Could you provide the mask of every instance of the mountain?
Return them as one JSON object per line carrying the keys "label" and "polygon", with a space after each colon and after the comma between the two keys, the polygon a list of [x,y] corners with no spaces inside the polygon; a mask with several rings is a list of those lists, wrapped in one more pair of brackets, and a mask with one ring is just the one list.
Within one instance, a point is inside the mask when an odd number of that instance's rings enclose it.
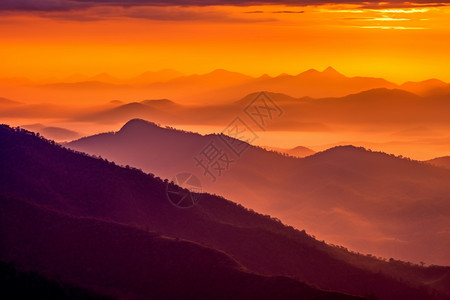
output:
{"label": "mountain", "polygon": [[83,112],[71,120],[75,122],[88,122],[117,124],[122,123],[134,118],[152,119],[156,122],[174,124],[208,124],[223,125],[227,123],[231,117],[243,109],[239,104],[235,103],[224,105],[211,105],[203,106],[183,105],[167,99],[149,99],[138,102],[133,102],[117,105],[119,106],[91,110],[89,113]]}
{"label": "mountain", "polygon": [[[450,212],[449,187],[450,174],[448,170],[433,167],[427,164],[350,146],[334,148],[302,159],[284,156],[261,148],[230,141],[223,135],[202,135],[165,128],[140,120],[131,120],[117,133],[107,133],[80,139],[66,145],[70,148],[106,158],[122,165],[129,165],[170,178],[181,172],[189,172],[201,178],[204,190],[222,195],[243,205],[279,218],[284,222],[299,228],[304,228],[320,238],[336,244],[342,244],[357,251],[416,262],[450,265],[448,254],[450,250],[449,236],[444,228],[449,228],[450,220],[445,213]],[[212,171],[202,167],[197,161],[206,160],[204,152],[211,151],[211,145],[215,145],[230,162],[225,165],[225,159],[219,162],[222,169],[212,166]],[[239,156],[230,150],[230,145],[244,145],[245,152]]]}
{"label": "mountain", "polygon": [[312,155],[316,153],[315,151],[309,148],[303,146],[299,146],[289,149],[280,148],[272,147],[265,146],[264,149],[271,151],[279,152],[280,153],[289,155],[295,157],[301,158]]}
{"label": "mountain", "polygon": [[[117,295],[127,291],[127,298],[139,297],[145,293],[184,293],[201,291],[207,293],[231,293],[282,298],[289,293],[315,295],[322,292],[309,288],[295,280],[304,281],[324,289],[362,296],[375,296],[379,299],[444,299],[449,297],[449,268],[436,266],[424,267],[393,260],[389,262],[349,252],[345,249],[317,241],[306,233],[284,225],[278,220],[254,212],[221,197],[201,193],[199,204],[190,209],[181,209],[171,205],[167,198],[167,188],[179,189],[174,185],[132,168],[119,167],[110,162],[75,153],[26,132],[2,126],[0,130],[0,152],[1,240],[1,258],[15,261],[37,270],[45,269],[49,272],[105,292],[113,290]],[[349,297],[332,293],[332,297]],[[169,286],[166,278],[173,278]]]}
{"label": "mountain", "polygon": [[236,96],[236,92],[240,93],[234,88],[253,82],[255,78],[236,72],[232,72],[222,69],[218,69],[205,74],[197,74],[181,76],[167,81],[162,82],[150,83],[144,87],[157,97],[165,97],[175,99],[180,102],[199,104],[221,104],[225,103]]}
{"label": "mountain", "polygon": [[[119,96],[129,100],[130,95],[136,95],[141,99],[150,95],[153,98],[170,98],[180,103],[197,104],[225,104],[244,95],[262,91],[287,94],[297,98],[308,97],[315,98],[342,97],[347,95],[378,88],[397,89],[402,87],[381,78],[361,77],[347,77],[331,67],[321,71],[313,69],[294,75],[283,74],[273,77],[267,76],[254,77],[236,72],[219,69],[203,74],[184,75],[173,70],[165,70],[154,72],[146,72],[134,78],[126,80],[121,80],[104,73],[78,81],[56,82],[37,85],[36,93],[41,93],[45,90],[54,89],[62,91],[66,90],[77,93],[81,97],[90,97],[85,93],[94,91],[98,93],[102,91],[101,100],[112,93],[107,89],[114,89],[117,98]],[[406,83],[405,88],[415,89],[411,83]]]}
{"label": "mountain", "polygon": [[59,142],[62,141],[69,141],[80,137],[80,133],[65,128],[52,126],[46,126],[42,124],[31,124],[29,125],[22,125],[21,127],[28,130],[38,133],[43,136],[49,139],[51,139]]}
{"label": "mountain", "polygon": [[70,106],[59,104],[42,103],[36,104],[21,103],[19,104],[14,104],[0,107],[0,116],[6,118],[10,118],[18,120],[22,123],[24,119],[28,119],[39,120],[39,122],[44,122],[48,119],[58,119],[73,118],[81,114],[86,111],[86,108],[77,106]]}
{"label": "mountain", "polygon": [[113,89],[117,90],[124,89],[129,89],[129,86],[122,84],[119,82],[114,82],[114,79],[109,82],[107,81],[106,77],[98,75],[99,77],[95,76],[84,81],[78,82],[64,82],[48,83],[38,86],[42,89],[52,90],[57,91],[63,91],[67,90],[77,92],[96,90]]}
{"label": "mountain", "polygon": [[276,77],[258,80],[238,87],[241,92],[251,93],[259,90],[263,90],[280,93],[288,94],[294,97],[304,97],[306,96],[315,98],[334,97],[341,97],[352,93],[356,93],[367,90],[377,88],[386,88],[390,89],[397,88],[397,85],[380,78],[360,77],[348,77],[342,74],[330,67],[321,72],[314,69],[309,70],[296,75],[291,75],[283,74]]}
{"label": "mountain", "polygon": [[75,119],[77,121],[95,121],[99,123],[115,123],[119,120],[134,118],[137,116],[142,117],[146,117],[151,116],[156,118],[160,113],[158,110],[144,103],[134,102],[121,105],[85,115],[82,116]]}
{"label": "mountain", "polygon": [[[191,231],[184,225],[191,221],[192,229],[208,223],[209,217],[202,217],[203,213],[196,212],[185,215],[180,209],[172,207],[161,195],[165,188],[161,180],[134,170],[120,168],[103,161],[72,153],[40,139],[27,132],[18,132],[14,134],[12,130],[3,126],[0,130],[2,168],[1,179],[7,179],[6,185],[1,183],[0,206],[1,259],[15,262],[26,268],[43,272],[97,292],[123,299],[175,298],[229,298],[246,299],[250,298],[323,299],[360,299],[352,296],[318,290],[290,278],[282,276],[263,276],[247,270],[229,255],[207,246],[174,237],[164,236],[157,232],[149,230],[150,226],[167,231],[172,227],[186,227],[185,236]],[[39,188],[29,181],[31,177],[21,175],[23,163],[16,160],[20,156],[28,162],[34,160],[39,163],[30,167],[28,175],[35,176],[36,167],[42,163],[48,166],[40,180],[49,180],[46,188]],[[106,181],[104,187],[81,201],[79,196],[98,183],[91,181],[98,172],[109,172],[111,181]],[[122,184],[123,195],[110,198],[114,184]],[[80,180],[74,189],[68,189],[71,179]],[[93,173],[82,180],[84,168],[89,168]],[[52,176],[72,173],[61,181]],[[135,188],[137,198],[124,196]],[[25,149],[29,146],[36,147],[34,152]],[[22,185],[21,192],[15,188],[17,183]],[[11,150],[16,151],[19,156],[13,158]],[[136,200],[140,208],[129,203]],[[253,218],[262,220],[261,216],[254,214]],[[218,201],[227,207],[227,200]],[[60,168],[61,174],[52,173]],[[243,213],[247,211],[234,206]],[[129,182],[122,181],[129,176]],[[21,183],[15,180],[23,178]],[[52,153],[57,156],[46,156]],[[33,193],[37,198],[30,197]]]}
{"label": "mountain", "polygon": [[[296,98],[284,94],[268,92],[264,93],[283,111],[282,117],[269,124],[266,129],[273,131],[326,132],[341,131],[350,125],[352,130],[357,126],[360,131],[373,130],[374,125],[380,133],[387,131],[407,134],[407,130],[413,128],[433,128],[437,130],[445,130],[450,125],[446,113],[446,108],[450,109],[450,102],[444,97],[428,96],[424,97],[405,91],[397,89],[374,89],[342,97],[313,99],[308,97]],[[82,112],[73,121],[85,121],[103,123],[122,123],[134,118],[142,118],[161,123],[175,125],[180,124],[185,125],[189,124],[206,126],[210,125],[226,127],[230,121],[243,112],[261,93],[253,93],[247,95],[239,100],[221,104],[191,105],[182,104],[169,100],[146,100],[139,102],[132,102],[113,108],[109,108],[98,111]],[[428,137],[429,130],[422,132],[424,137]]]}
{"label": "mountain", "polygon": [[286,151],[287,154],[297,157],[300,157],[298,158],[309,156],[315,154],[315,151],[306,147],[300,146],[296,146],[298,147],[295,147]]}
{"label": "mountain", "polygon": [[165,70],[156,71],[152,71],[154,72],[148,71],[143,73],[127,81],[129,84],[138,85],[142,85],[149,84],[157,82],[163,82],[174,79],[178,77],[184,76],[184,74],[180,72],[174,70],[168,69],[163,69]]}
{"label": "mountain", "polygon": [[440,80],[436,79],[431,79],[427,80],[418,82],[406,82],[399,86],[402,89],[419,95],[423,95],[423,96],[435,93],[438,90],[444,88],[448,86],[448,84]]}
{"label": "mountain", "polygon": [[170,85],[175,83],[180,84],[194,84],[196,85],[200,83],[204,84],[208,83],[209,84],[221,86],[226,86],[230,85],[244,82],[249,81],[253,79],[253,77],[242,74],[237,72],[233,72],[222,69],[217,69],[208,73],[199,75],[195,74],[193,75],[189,75],[182,77],[176,78],[168,82]]}
{"label": "mountain", "polygon": [[154,298],[177,299],[181,298],[193,299],[200,296],[206,298],[226,298],[231,297],[239,299],[262,298],[274,299],[279,297],[289,299],[303,298],[308,299],[357,299],[359,298],[318,290],[286,277],[266,277],[246,271],[230,257],[218,251],[190,242],[158,235],[155,233],[115,223],[86,218],[72,217],[15,199],[2,198],[1,209],[2,257],[20,262],[31,268],[41,270],[66,280],[119,299],[145,299]]}
{"label": "mountain", "polygon": [[420,82],[408,82],[398,85],[381,78],[354,76],[356,77],[345,76],[331,66],[322,71],[311,69],[295,75],[283,74],[276,76],[263,75],[255,77],[222,69],[215,70],[207,73],[186,75],[172,70],[164,70],[152,72],[145,72],[135,77],[128,79],[118,79],[106,73],[101,73],[91,77],[87,77],[75,74],[62,80],[49,80],[38,82],[28,82],[21,79],[0,79],[0,84],[5,87],[3,96],[17,99],[28,98],[31,93],[33,100],[59,102],[63,97],[66,101],[98,104],[113,99],[119,99],[126,102],[137,101],[148,97],[155,98],[168,98],[180,103],[187,104],[216,105],[229,103],[238,99],[244,95],[264,91],[287,94],[297,98],[309,97],[314,98],[338,98],[372,89],[400,89],[426,97],[433,96],[447,97],[450,93],[450,85],[434,78]]}
{"label": "mountain", "polygon": [[13,264],[0,261],[0,297],[3,299],[46,299],[50,300],[65,299],[76,299],[103,300],[114,299],[111,297],[97,294],[87,289],[72,285],[53,278],[49,278],[37,272],[28,270],[20,270]]}
{"label": "mountain", "polygon": [[446,157],[441,157],[426,161],[426,162],[436,166],[450,169],[450,156],[444,156]]}
{"label": "mountain", "polygon": [[129,79],[124,79],[122,80],[112,76],[107,73],[103,72],[91,77],[87,77],[80,74],[74,74],[70,76],[63,79],[62,82],[67,83],[94,82],[99,82],[107,84],[119,84],[138,85],[151,84],[149,83],[162,82],[166,81],[185,75],[182,73],[174,70],[168,69],[157,71],[147,71],[143,73]]}
{"label": "mountain", "polygon": [[97,75],[88,78],[83,81],[90,82],[99,82],[113,84],[117,84],[122,82],[123,81],[119,79],[112,76],[107,73],[103,72],[104,73],[95,74]]}
{"label": "mountain", "polygon": [[71,83],[86,81],[89,77],[86,76],[79,73],[75,73],[66,77],[61,80],[62,82]]}
{"label": "mountain", "polygon": [[12,100],[5,98],[0,97],[0,108],[12,106],[18,105],[22,104],[20,102]]}

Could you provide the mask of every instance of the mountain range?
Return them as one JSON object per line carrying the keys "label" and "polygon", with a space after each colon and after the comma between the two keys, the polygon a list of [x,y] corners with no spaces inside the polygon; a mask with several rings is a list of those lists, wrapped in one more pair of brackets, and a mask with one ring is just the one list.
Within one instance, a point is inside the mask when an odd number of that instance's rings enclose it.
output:
{"label": "mountain range", "polygon": [[42,272],[99,293],[126,299],[145,299],[149,297],[178,297],[193,298],[199,295],[210,297],[258,298],[353,299],[349,294],[380,299],[445,299],[449,297],[450,268],[434,266],[425,267],[394,260],[387,261],[352,253],[341,247],[328,245],[315,239],[306,233],[284,225],[278,220],[254,212],[221,197],[203,193],[197,206],[190,209],[180,209],[170,204],[166,196],[168,185],[176,189],[180,188],[151,174],[147,174],[135,169],[120,167],[104,159],[95,158],[71,151],[23,130],[0,126],[0,207],[1,237],[0,258],[5,261],[11,261],[23,268]]}
{"label": "mountain range", "polygon": [[[180,172],[189,172],[202,179],[203,188],[207,191],[222,195],[245,206],[279,218],[284,222],[297,228],[303,228],[326,241],[347,246],[360,252],[416,262],[449,265],[450,242],[448,232],[450,225],[447,215],[450,211],[450,201],[449,170],[424,163],[352,146],[340,146],[303,158],[290,157],[247,144],[242,155],[238,156],[229,149],[230,144],[224,135],[203,135],[162,127],[136,118],[125,124],[118,132],[106,133],[80,139],[66,144],[72,149],[103,157],[122,165],[128,165],[142,169],[147,172],[154,172],[165,178],[171,178]],[[201,153],[211,151],[212,144],[230,160],[228,164],[221,162],[222,169],[210,166],[212,173],[197,162],[207,158]]]}
{"label": "mountain range", "polygon": [[[423,96],[450,95],[450,85],[437,79],[432,79],[419,82],[406,82],[399,85],[381,78],[363,77],[359,76],[353,77],[346,76],[329,67],[322,71],[311,69],[295,75],[282,74],[277,76],[262,75],[258,77],[254,77],[235,72],[219,69],[203,74],[186,75],[172,70],[164,70],[153,72],[146,72],[136,77],[124,80],[116,78],[106,73],[101,73],[91,77],[76,75],[60,80],[52,80],[33,82],[23,79],[0,79],[0,86],[4,86],[4,95],[13,99],[15,94],[19,97],[28,97],[27,89],[32,92],[34,100],[48,101],[48,99],[59,99],[63,97],[68,100],[79,101],[89,98],[91,103],[100,104],[99,100],[107,101],[116,98],[126,99],[147,98],[169,98],[183,104],[220,104],[227,103],[246,94],[254,93],[262,90],[291,95],[296,98],[307,97],[317,98],[340,97],[372,89],[400,89]],[[20,86],[24,92],[8,94],[8,87]]]}

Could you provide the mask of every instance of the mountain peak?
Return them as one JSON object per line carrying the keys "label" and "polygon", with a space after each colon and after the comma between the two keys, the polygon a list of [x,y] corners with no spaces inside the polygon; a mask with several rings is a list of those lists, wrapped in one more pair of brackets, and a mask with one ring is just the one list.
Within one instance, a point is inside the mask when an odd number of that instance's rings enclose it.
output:
{"label": "mountain peak", "polygon": [[116,82],[120,81],[120,80],[116,78],[105,72],[94,75],[86,80],[88,81],[92,81],[109,82]]}
{"label": "mountain peak", "polygon": [[238,73],[230,71],[223,69],[216,69],[206,74],[207,75],[223,75],[236,74]]}
{"label": "mountain peak", "polygon": [[137,118],[129,120],[126,124],[125,123],[122,127],[119,131],[119,132],[123,132],[131,130],[136,130],[152,128],[162,128],[157,124],[152,122]]}
{"label": "mountain peak", "polygon": [[225,77],[250,77],[248,76],[238,72],[229,71],[224,69],[216,69],[208,73],[204,74],[204,76],[208,76]]}
{"label": "mountain peak", "polygon": [[299,76],[304,75],[302,76],[309,75],[316,75],[320,73],[320,72],[315,69],[309,69],[305,71],[300,73],[301,74],[296,75]]}
{"label": "mountain peak", "polygon": [[149,100],[144,100],[139,103],[141,103],[147,105],[157,105],[168,106],[172,106],[176,105],[176,103],[168,99],[147,99]]}
{"label": "mountain peak", "polygon": [[321,73],[329,75],[333,75],[344,76],[335,69],[332,67],[330,66],[328,67]]}

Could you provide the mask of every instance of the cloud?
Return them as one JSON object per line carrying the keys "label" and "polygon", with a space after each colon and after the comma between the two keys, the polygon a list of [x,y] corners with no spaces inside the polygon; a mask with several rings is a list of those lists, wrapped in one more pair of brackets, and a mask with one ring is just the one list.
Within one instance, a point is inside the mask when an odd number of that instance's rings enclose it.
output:
{"label": "cloud", "polygon": [[128,9],[123,14],[124,17],[166,21],[198,21],[221,22],[232,22],[234,23],[239,22],[246,23],[261,22],[274,21],[275,19],[266,18],[252,19],[239,18],[230,16],[226,13],[214,10],[191,10],[187,8],[182,8],[178,7],[174,8],[164,7],[144,7],[146,8],[132,9]]}
{"label": "cloud", "polygon": [[230,22],[235,23],[244,23],[267,22],[276,21],[276,18],[241,18],[230,15],[226,12],[221,10],[206,7],[198,10],[194,7],[116,7],[106,6],[104,7],[93,7],[88,10],[62,11],[59,12],[51,11],[40,12],[40,16],[46,18],[62,20],[79,21],[97,21],[124,18],[128,18],[143,19],[161,21],[204,21],[222,23]]}
{"label": "cloud", "polygon": [[[162,7],[179,6],[183,7],[194,6],[236,6],[275,5],[298,6],[330,4],[356,4],[363,8],[400,7],[435,6],[450,5],[450,0],[435,1],[431,0],[418,0],[414,2],[407,2],[400,0],[394,0],[383,2],[377,0],[283,0],[278,1],[272,0],[246,0],[242,1],[232,0],[158,0],[69,0],[0,0],[0,11],[13,11],[48,12],[67,11],[82,10],[95,7],[120,7],[124,8],[137,7]],[[272,13],[303,13],[300,11],[283,10]],[[262,11],[250,11],[246,13],[262,13]]]}
{"label": "cloud", "polygon": [[281,11],[273,11],[272,13],[288,14],[300,14],[305,12],[303,11],[294,11],[285,10]]}
{"label": "cloud", "polygon": [[163,1],[159,0],[129,0],[131,1],[123,0],[72,0],[77,2],[90,3],[97,5],[102,4],[126,6],[171,6],[175,5],[186,6],[203,6],[220,5],[243,6],[266,5],[278,5],[301,6],[307,5],[328,4],[372,4],[376,5],[380,3],[405,4],[405,5],[413,3],[426,4],[450,3],[450,0],[434,1],[436,0],[418,0],[413,2],[409,1],[399,0],[384,1],[380,2],[379,0],[282,0],[278,1],[274,0],[245,0],[241,1],[235,0],[167,0]]}
{"label": "cloud", "polygon": [[40,1],[32,0],[2,0],[0,3],[0,10],[5,11],[67,11],[77,9],[83,9],[91,6],[93,4],[75,1],[65,0],[38,0]]}

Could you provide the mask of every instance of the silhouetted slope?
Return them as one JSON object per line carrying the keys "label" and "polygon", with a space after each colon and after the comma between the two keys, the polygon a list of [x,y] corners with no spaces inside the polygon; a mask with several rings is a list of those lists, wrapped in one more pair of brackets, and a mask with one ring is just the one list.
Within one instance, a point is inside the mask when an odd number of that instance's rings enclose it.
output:
{"label": "silhouetted slope", "polygon": [[0,97],[0,108],[8,107],[11,106],[18,105],[23,104],[17,101],[11,100],[6,98]]}
{"label": "silhouetted slope", "polygon": [[53,278],[48,278],[38,272],[32,271],[26,271],[17,269],[13,264],[0,261],[0,298],[9,300],[32,299],[60,300],[65,299],[83,299],[90,300],[101,299],[106,300],[114,298],[97,294],[89,290],[83,288],[62,282]]}
{"label": "silhouetted slope", "polygon": [[315,151],[309,148],[303,146],[299,146],[289,149],[272,147],[264,146],[266,147],[261,147],[269,151],[273,151],[295,157],[301,158],[312,155],[316,153]]}
{"label": "silhouetted slope", "polygon": [[57,141],[69,141],[80,137],[80,133],[65,128],[49,126],[51,127],[49,127],[42,124],[32,124],[28,125],[22,125],[21,127],[28,130],[35,132],[37,132],[41,135],[49,139]]}
{"label": "silhouetted slope", "polygon": [[123,165],[129,165],[170,178],[182,171],[188,171],[200,177],[205,190],[219,194],[258,211],[278,217],[288,224],[302,228],[332,243],[342,244],[361,252],[411,261],[450,265],[450,237],[443,228],[449,228],[450,224],[450,172],[426,164],[350,146],[334,148],[303,159],[287,157],[255,147],[249,147],[242,157],[238,158],[229,153],[230,158],[235,160],[227,171],[212,184],[210,177],[204,175],[204,169],[195,166],[194,157],[198,157],[201,150],[212,142],[222,149],[228,149],[216,135],[202,135],[163,128],[142,120],[130,120],[120,131],[85,138],[69,143],[69,147],[91,154],[100,155]]}
{"label": "silhouetted slope", "polygon": [[417,82],[406,82],[401,85],[400,86],[401,89],[406,90],[419,95],[424,95],[436,93],[439,89],[443,89],[448,86],[448,84],[437,79],[430,79],[425,81]]}
{"label": "silhouetted slope", "polygon": [[2,258],[17,261],[28,267],[56,275],[61,278],[122,299],[202,299],[247,299],[251,298],[284,299],[353,299],[354,297],[319,291],[286,277],[265,277],[246,272],[234,261],[223,253],[189,242],[161,236],[157,234],[118,224],[85,218],[76,218],[43,209],[21,201],[2,197],[0,205],[2,246],[0,253]]}
{"label": "silhouetted slope", "polygon": [[[1,161],[0,190],[3,196],[26,200],[50,209],[55,209],[80,217],[97,218],[127,224],[204,244],[227,253],[248,269],[266,275],[286,275],[326,289],[364,296],[373,294],[382,299],[433,299],[428,288],[438,287],[442,293],[449,291],[441,281],[448,277],[449,269],[440,267],[426,268],[383,262],[375,259],[349,253],[343,249],[328,246],[324,243],[316,241],[305,233],[283,225],[267,216],[259,215],[220,197],[203,194],[199,205],[189,210],[177,209],[166,200],[164,183],[159,179],[135,170],[117,167],[110,163],[65,150],[25,132],[15,132],[3,126],[0,130],[0,155]],[[29,220],[28,216],[20,220]]]}
{"label": "silhouetted slope", "polygon": [[[112,108],[94,109],[87,109],[78,114],[72,121],[77,121],[103,123],[122,123],[134,118],[141,118],[165,124],[180,125],[194,124],[199,125],[219,125],[225,127],[248,106],[262,90],[269,90],[268,94],[283,111],[283,116],[266,125],[268,130],[307,131],[327,132],[331,130],[341,131],[343,126],[351,126],[351,130],[355,130],[355,125],[362,129],[376,125],[377,131],[393,131],[401,135],[402,131],[420,126],[425,128],[448,129],[449,123],[446,113],[450,107],[448,96],[421,96],[399,89],[377,88],[339,97],[330,97],[316,98],[304,97],[298,98],[275,92],[267,87],[262,87],[250,91],[243,97],[245,90],[236,95],[230,95],[226,102],[216,103],[207,102],[202,105],[190,105],[180,104],[167,100],[147,100],[140,102],[132,102]],[[33,115],[25,105],[18,108],[4,110],[3,115],[29,116]],[[33,113],[35,117],[40,117],[41,111]]]}
{"label": "silhouetted slope", "polygon": [[426,162],[436,166],[450,169],[450,156],[444,156],[446,157],[441,157],[433,159],[426,161]]}
{"label": "silhouetted slope", "polygon": [[297,75],[281,75],[276,77],[257,80],[240,86],[241,91],[252,92],[260,90],[266,90],[276,92],[285,93],[297,97],[304,97],[306,96],[318,98],[323,97],[341,97],[353,93],[357,93],[366,90],[377,88],[396,88],[396,85],[381,78],[359,77],[347,77],[341,74],[331,67],[329,67],[322,72],[313,69],[308,70]]}

